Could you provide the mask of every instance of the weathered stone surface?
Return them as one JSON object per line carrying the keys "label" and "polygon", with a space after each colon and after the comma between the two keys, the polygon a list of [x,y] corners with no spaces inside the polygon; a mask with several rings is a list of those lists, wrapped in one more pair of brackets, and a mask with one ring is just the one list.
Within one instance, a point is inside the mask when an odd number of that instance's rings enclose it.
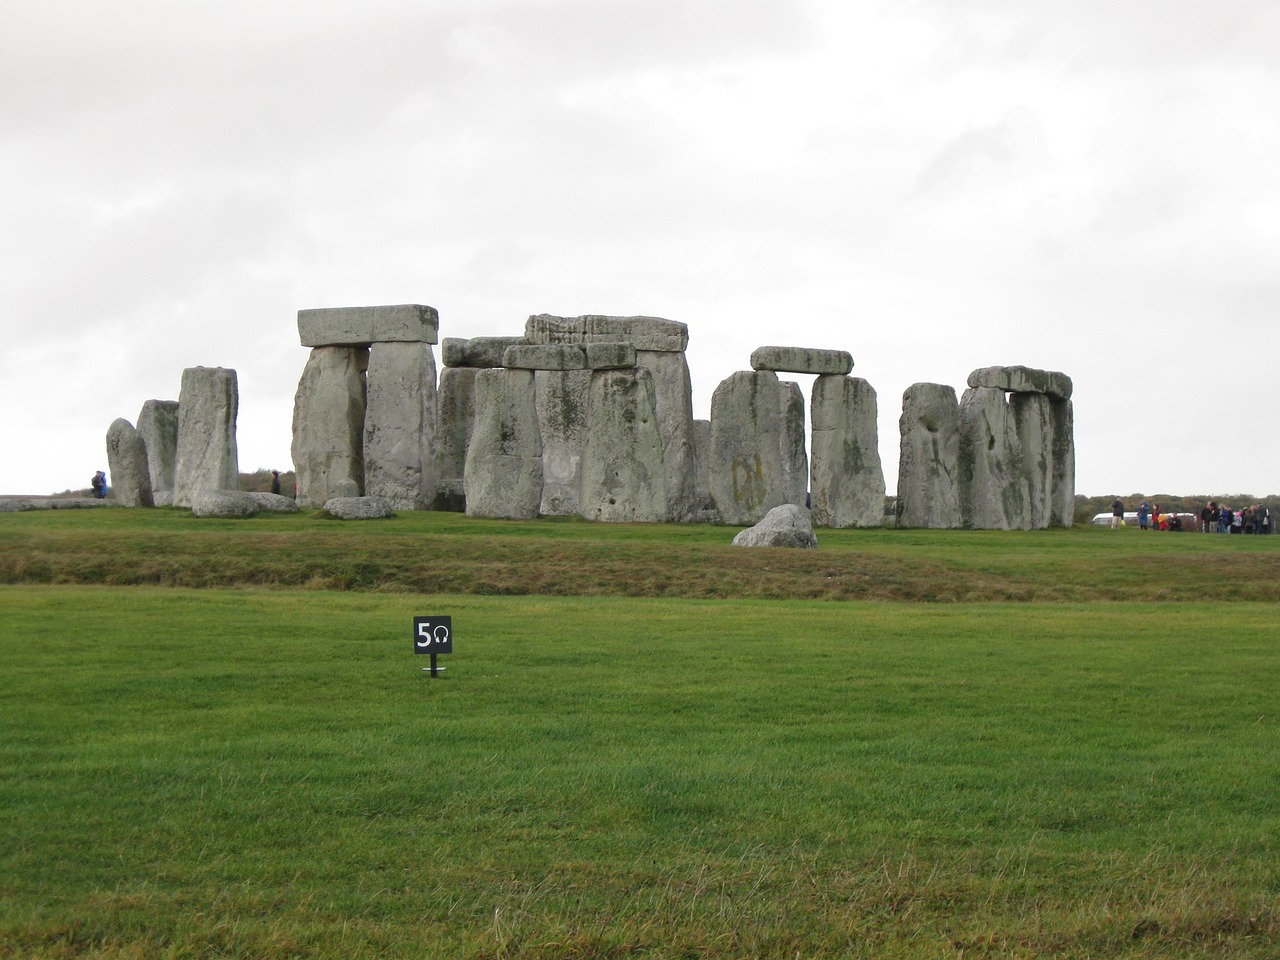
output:
{"label": "weathered stone surface", "polygon": [[106,437],[106,444],[112,492],[117,502],[122,506],[149,507],[154,506],[146,444],[131,423],[122,418],[117,418],[109,427]]}
{"label": "weathered stone surface", "polygon": [[898,526],[949,529],[962,527],[959,497],[959,404],[953,387],[932,383],[915,383],[903,393],[903,410],[899,421],[900,441],[899,476],[897,494]]}
{"label": "weathered stone surface", "polygon": [[581,490],[581,514],[588,520],[662,522],[668,516],[662,443],[656,412],[656,398],[652,377],[646,370],[598,370],[591,375],[587,393],[587,417],[590,427],[584,451]]}
{"label": "weathered stone surface", "polygon": [[684,522],[690,520],[694,511],[695,480],[694,473],[692,393],[689,369],[684,353],[671,351],[636,350],[636,368],[649,372],[653,382],[656,414],[663,447],[664,483],[667,499],[667,521]]}
{"label": "weathered stone surface", "polygon": [[179,399],[179,422],[174,484],[174,504],[180,506],[190,506],[192,497],[199,492],[235,489],[239,481],[236,423],[238,404],[237,376],[234,369],[195,367],[183,370]]}
{"label": "weathered stone surface", "polygon": [[847,351],[783,346],[762,346],[753,351],[750,360],[751,367],[756,370],[825,375],[848,375],[853,367],[853,358]]}
{"label": "weathered stone surface", "polygon": [[740,532],[733,538],[732,545],[754,547],[782,547],[816,549],[817,541],[810,519],[808,510],[796,504],[783,504],[771,509],[759,523]]}
{"label": "weathered stone surface", "polygon": [[692,456],[694,483],[694,502],[692,519],[698,522],[714,522],[719,519],[711,496],[708,467],[711,425],[710,420],[698,419],[693,421],[692,439]]}
{"label": "weathered stone surface", "polygon": [[963,526],[978,529],[1030,529],[1030,498],[1019,438],[1003,389],[980,387],[966,390],[960,401],[959,491]]}
{"label": "weathered stone surface", "polygon": [[540,370],[587,370],[587,360],[585,348],[582,344],[566,343],[525,343],[508,347],[503,356],[503,366],[509,369]]}
{"label": "weathered stone surface", "polygon": [[688,345],[688,329],[686,324],[661,318],[640,316],[624,317],[593,315],[574,317],[564,317],[542,314],[529,317],[525,329],[525,339],[530,343],[602,343],[623,342],[632,344],[638,351],[683,352]]}
{"label": "weathered stone surface", "polygon": [[985,388],[998,389],[1005,392],[1040,393],[1060,399],[1068,399],[1072,396],[1073,385],[1070,377],[1060,372],[1040,370],[1023,366],[997,366],[974,370],[969,374],[967,385],[971,388]]}
{"label": "weathered stone surface", "polygon": [[58,497],[42,497],[0,496],[0,512],[23,512],[27,511],[92,508],[118,508],[119,504],[112,500],[87,497],[64,498]]}
{"label": "weathered stone surface", "polygon": [[1028,526],[1032,529],[1044,529],[1049,526],[1052,513],[1053,465],[1053,428],[1050,396],[1037,393],[1013,393],[1008,398],[1009,410],[1018,436],[1028,494]]}
{"label": "weathered stone surface", "polygon": [[476,418],[466,458],[464,483],[467,515],[530,520],[537,514],[542,494],[543,477],[540,434],[538,425],[534,372],[527,370],[488,369],[478,372],[476,379]]}
{"label": "weathered stone surface", "polygon": [[878,446],[878,408],[876,392],[866,380],[839,375],[820,375],[814,381],[811,399],[812,444],[811,463],[811,488],[812,520],[815,525],[835,528],[854,527],[878,527],[883,525],[885,482]]}
{"label": "weathered stone surface", "polygon": [[298,311],[298,327],[301,344],[307,347],[346,346],[367,346],[376,342],[416,342],[435,344],[438,340],[438,313],[433,307],[414,304],[399,305],[307,309]]}
{"label": "weathered stone surface", "polygon": [[798,383],[791,381],[781,381],[779,385],[779,401],[781,414],[780,459],[782,470],[782,495],[785,502],[808,505],[809,465],[806,449],[806,420],[804,396]]}
{"label": "weathered stone surface", "polygon": [[323,508],[327,513],[340,520],[364,520],[388,518],[394,516],[393,504],[386,498],[378,496],[361,496],[357,497],[334,497],[325,502]]}
{"label": "weathered stone surface", "polygon": [[290,497],[267,492],[251,491],[246,494],[253,500],[259,511],[265,512],[286,513],[297,512],[298,508],[296,501]]}
{"label": "weathered stone surface", "polygon": [[136,428],[146,445],[149,469],[153,494],[173,490],[177,449],[179,406],[178,401],[146,400],[143,405],[138,417]]}
{"label": "weathered stone surface", "polygon": [[591,374],[590,370],[540,370],[535,373],[536,404],[541,445],[543,478],[540,514],[550,516],[577,515],[580,511],[583,455],[588,436],[588,412],[587,395]]}
{"label": "weathered stone surface", "polygon": [[637,351],[635,346],[630,343],[609,342],[585,343],[586,365],[590,370],[625,369],[636,366]]}
{"label": "weathered stone surface", "polygon": [[297,480],[297,497],[300,505],[319,507],[339,493],[339,484],[350,479],[358,495],[364,476],[363,436],[366,407],[365,375],[369,360],[368,348],[331,346],[313,348],[300,379],[294,405],[292,454]]}
{"label": "weathered stone surface", "polygon": [[474,425],[475,413],[475,381],[477,368],[447,367],[440,371],[437,398],[438,407],[436,437],[436,479],[437,491],[434,509],[460,512],[465,509],[463,486],[466,453]]}
{"label": "weathered stone surface", "polygon": [[757,523],[772,508],[786,502],[781,450],[783,443],[781,388],[775,373],[764,371],[737,371],[721,382],[713,393],[711,408],[710,453],[708,460],[709,486],[715,507],[723,523],[740,525]]}
{"label": "weathered stone surface", "polygon": [[208,490],[195,493],[192,497],[190,505],[194,516],[206,518],[242,518],[252,516],[257,513],[259,507],[257,502],[250,494],[233,490]]}
{"label": "weathered stone surface", "polygon": [[1050,412],[1052,427],[1051,454],[1053,464],[1050,497],[1050,517],[1049,522],[1051,526],[1070,527],[1074,524],[1075,498],[1075,454],[1073,405],[1070,399],[1050,398]]}
{"label": "weathered stone surface", "polygon": [[367,401],[363,436],[364,490],[367,496],[383,496],[397,509],[431,509],[436,493],[435,437],[437,413],[436,368],[431,346],[425,343],[407,342],[381,342],[371,345],[366,376]]}
{"label": "weathered stone surface", "polygon": [[173,499],[173,490],[167,490],[165,491],[153,491],[153,498],[154,506],[159,507],[170,507],[174,506]]}
{"label": "weathered stone surface", "polygon": [[507,348],[526,343],[522,337],[511,337],[480,337],[467,339],[457,338],[443,338],[442,343],[442,363],[445,368],[490,368],[503,366],[503,357]]}

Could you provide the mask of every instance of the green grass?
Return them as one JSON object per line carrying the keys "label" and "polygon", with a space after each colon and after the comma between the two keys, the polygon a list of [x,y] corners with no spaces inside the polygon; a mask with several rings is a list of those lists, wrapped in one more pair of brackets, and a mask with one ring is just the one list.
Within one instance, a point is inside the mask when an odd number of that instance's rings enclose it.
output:
{"label": "green grass", "polygon": [[[1275,604],[1182,602],[904,604],[581,596],[434,596],[377,591],[361,591],[9,585],[0,598],[0,957],[818,957],[1275,957],[1280,951],[1280,765]],[[269,553],[274,565],[307,543],[322,578],[343,552],[420,550],[424,569],[472,543],[561,556],[684,557],[668,574],[676,584],[698,566],[749,553],[786,571],[782,584],[813,575],[780,551],[724,551],[725,528],[678,529],[673,547],[656,530],[569,524],[492,525],[418,518],[354,527],[294,518],[238,525],[185,522],[172,513],[140,524],[137,537],[178,559],[201,554],[210,569]],[[837,571],[896,559],[905,577],[1022,574],[1035,592],[1064,566],[1091,593],[1178,567],[1183,557],[1274,562],[1270,544],[1187,535],[1148,540],[1083,532],[1037,535],[830,534],[815,555]],[[151,549],[131,545],[127,520],[0,518],[6,552],[24,537],[78,535],[123,549],[117,576]],[[451,613],[457,638],[443,678],[431,681],[410,649],[413,614]],[[1136,556],[1152,565],[1120,577]]]}

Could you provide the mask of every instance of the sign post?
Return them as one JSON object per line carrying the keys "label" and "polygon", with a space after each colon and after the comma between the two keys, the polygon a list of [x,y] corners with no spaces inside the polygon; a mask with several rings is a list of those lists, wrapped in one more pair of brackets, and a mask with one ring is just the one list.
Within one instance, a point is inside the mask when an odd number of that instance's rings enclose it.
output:
{"label": "sign post", "polygon": [[430,674],[434,678],[445,668],[437,666],[437,654],[452,654],[452,625],[450,616],[416,616],[413,621],[414,635],[414,654],[430,654]]}

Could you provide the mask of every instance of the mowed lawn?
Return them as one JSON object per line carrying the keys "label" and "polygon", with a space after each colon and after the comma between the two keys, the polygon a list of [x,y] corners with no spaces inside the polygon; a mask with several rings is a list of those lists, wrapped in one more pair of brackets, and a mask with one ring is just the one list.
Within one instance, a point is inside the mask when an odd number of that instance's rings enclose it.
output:
{"label": "mowed lawn", "polygon": [[[949,603],[448,595],[320,590],[61,586],[25,583],[0,587],[0,957],[933,958],[988,957],[1274,957],[1280,954],[1280,612],[1273,602]],[[434,681],[411,650],[412,617],[451,614],[456,648]],[[1116,544],[1084,531],[1071,550]]]}

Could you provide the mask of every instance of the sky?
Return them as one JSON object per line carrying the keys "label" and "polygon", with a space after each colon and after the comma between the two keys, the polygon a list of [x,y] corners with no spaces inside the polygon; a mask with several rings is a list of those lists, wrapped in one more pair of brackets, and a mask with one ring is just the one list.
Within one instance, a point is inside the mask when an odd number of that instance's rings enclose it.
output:
{"label": "sky", "polygon": [[1280,4],[1247,0],[1041,0],[1033,5],[994,0],[425,0],[8,0],[0,43],[0,495],[84,489],[95,469],[106,469],[105,432],[117,416],[135,423],[144,400],[177,398],[184,367],[234,367],[239,381],[239,467],[289,469],[293,396],[309,351],[299,345],[295,314],[302,308],[421,303],[439,310],[441,338],[520,334],[529,314],[651,315],[687,323],[695,417],[708,418],[712,391],[762,344],[846,349],[878,395],[880,446],[889,491],[896,486],[901,393],[916,381],[963,386],[971,369],[1012,363],[1066,372],[1074,379],[1078,493],[1280,493],[1276,416],[1280,320]]}

